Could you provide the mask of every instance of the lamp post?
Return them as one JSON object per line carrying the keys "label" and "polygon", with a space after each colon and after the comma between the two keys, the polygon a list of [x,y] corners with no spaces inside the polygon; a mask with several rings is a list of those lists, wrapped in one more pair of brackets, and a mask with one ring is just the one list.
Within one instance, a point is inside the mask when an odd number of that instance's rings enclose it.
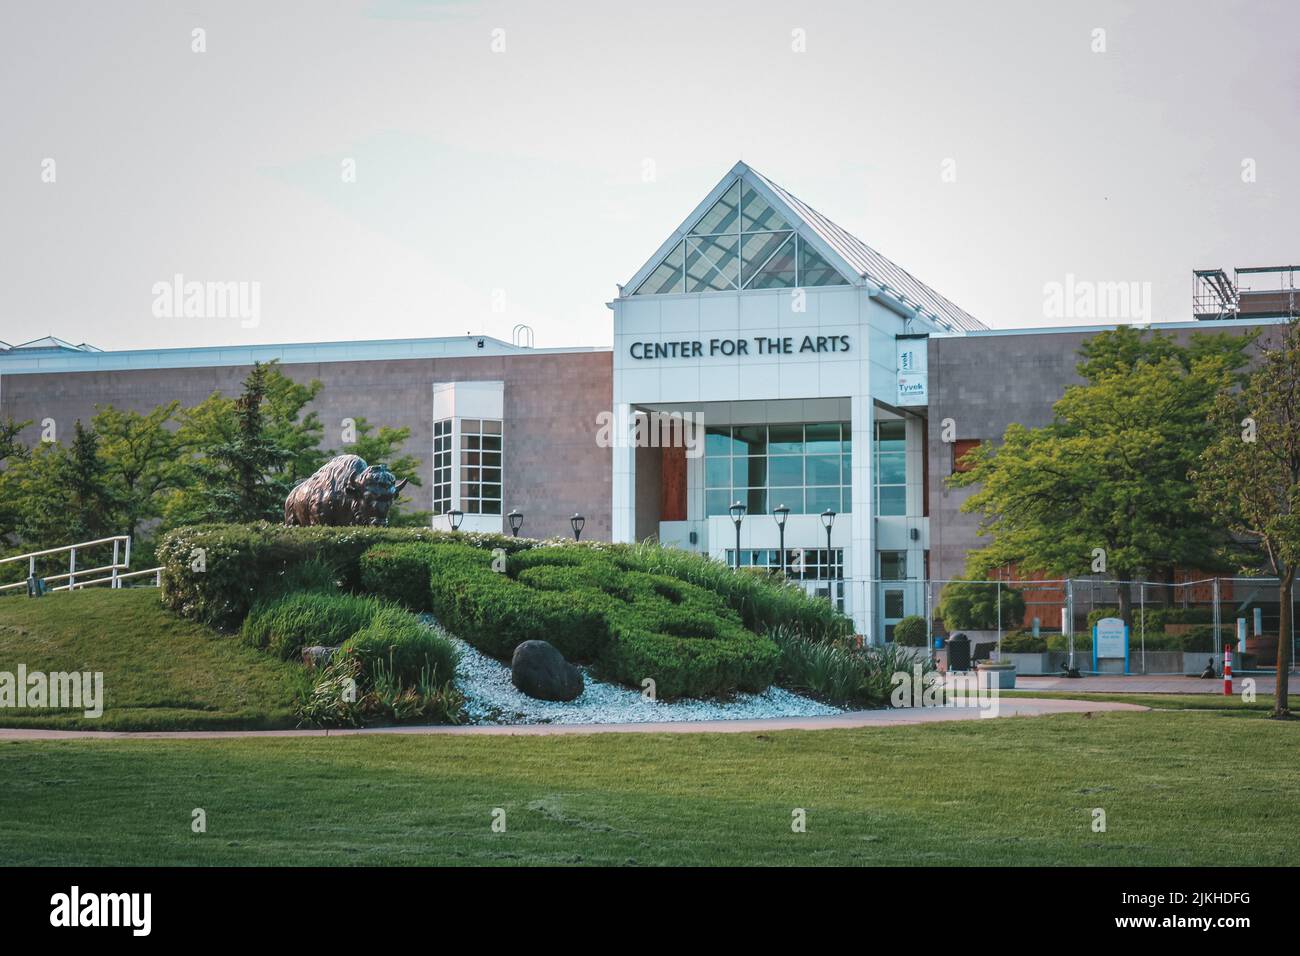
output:
{"label": "lamp post", "polygon": [[574,535],[576,541],[580,540],[580,535],[585,523],[585,518],[579,513],[575,513],[570,520]]}
{"label": "lamp post", "polygon": [[516,509],[512,509],[507,516],[512,536],[518,536],[520,528],[523,522],[524,515]]}
{"label": "lamp post", "polygon": [[785,559],[784,538],[785,525],[791,510],[783,504],[779,504],[773,511],[773,516],[778,526],[779,534],[779,566],[783,577],[786,569]]}
{"label": "lamp post", "polygon": [[747,511],[747,507],[738,500],[729,507],[729,512],[735,526],[736,534],[735,563],[735,567],[738,571],[740,565],[741,531],[741,525]]}
{"label": "lamp post", "polygon": [[464,516],[464,512],[458,509],[454,509],[448,512],[448,518],[452,532],[458,531]]}
{"label": "lamp post", "polygon": [[828,507],[820,516],[823,524],[826,530],[827,538],[827,560],[826,571],[828,581],[831,577],[831,573],[833,562],[833,552],[831,546],[831,537],[832,527],[836,516],[836,512]]}

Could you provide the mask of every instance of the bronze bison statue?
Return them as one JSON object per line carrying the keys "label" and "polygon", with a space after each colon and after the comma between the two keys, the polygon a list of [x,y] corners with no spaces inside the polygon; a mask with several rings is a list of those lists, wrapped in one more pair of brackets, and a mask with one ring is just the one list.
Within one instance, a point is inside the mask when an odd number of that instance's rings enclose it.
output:
{"label": "bronze bison statue", "polygon": [[368,465],[365,460],[353,453],[334,457],[312,475],[295,486],[290,492],[285,502],[285,526],[327,525],[332,526],[363,525],[386,525],[390,509],[408,479],[398,480],[384,464]]}

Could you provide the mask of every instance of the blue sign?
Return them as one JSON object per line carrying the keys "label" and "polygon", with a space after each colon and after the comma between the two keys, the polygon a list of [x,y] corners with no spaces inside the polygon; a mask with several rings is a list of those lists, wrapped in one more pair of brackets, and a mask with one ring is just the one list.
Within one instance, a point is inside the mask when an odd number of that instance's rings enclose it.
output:
{"label": "blue sign", "polygon": [[1124,674],[1130,673],[1130,628],[1119,618],[1104,618],[1095,623],[1092,630],[1092,643],[1093,671],[1098,672],[1098,661],[1102,659],[1124,659]]}

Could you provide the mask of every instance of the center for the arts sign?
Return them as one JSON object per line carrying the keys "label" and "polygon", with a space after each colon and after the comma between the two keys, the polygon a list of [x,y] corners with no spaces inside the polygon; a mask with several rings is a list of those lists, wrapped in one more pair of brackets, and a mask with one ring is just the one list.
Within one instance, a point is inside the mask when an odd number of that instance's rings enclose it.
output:
{"label": "center for the arts sign", "polygon": [[849,335],[810,336],[792,337],[717,338],[706,340],[679,340],[664,342],[633,342],[628,351],[634,360],[664,359],[682,359],[720,356],[789,355],[805,353],[841,353],[850,351]]}

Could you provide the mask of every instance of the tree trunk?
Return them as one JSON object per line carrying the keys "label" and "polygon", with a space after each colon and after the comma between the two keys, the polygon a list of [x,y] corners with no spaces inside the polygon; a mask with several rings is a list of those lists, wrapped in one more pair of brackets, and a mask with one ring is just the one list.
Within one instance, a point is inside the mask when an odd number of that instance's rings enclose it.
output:
{"label": "tree trunk", "polygon": [[1283,717],[1289,714],[1288,686],[1292,630],[1292,608],[1293,590],[1296,568],[1291,565],[1280,579],[1279,589],[1280,605],[1280,612],[1276,674],[1277,689],[1276,691],[1274,717]]}
{"label": "tree trunk", "polygon": [[1131,585],[1126,582],[1121,582],[1116,585],[1117,589],[1118,609],[1119,615],[1127,625],[1132,626],[1132,594]]}

